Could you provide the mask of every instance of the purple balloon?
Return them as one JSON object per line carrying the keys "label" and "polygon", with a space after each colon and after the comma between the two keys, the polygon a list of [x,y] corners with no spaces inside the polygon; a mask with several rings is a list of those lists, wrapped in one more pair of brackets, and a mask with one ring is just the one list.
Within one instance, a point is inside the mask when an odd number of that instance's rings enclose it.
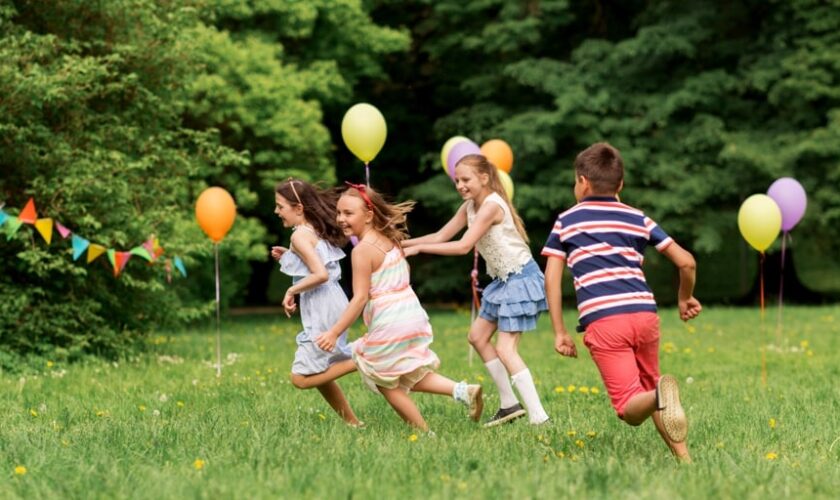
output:
{"label": "purple balloon", "polygon": [[358,238],[354,235],[350,236],[350,241],[354,247],[359,243],[359,242]]}
{"label": "purple balloon", "polygon": [[807,199],[805,191],[801,184],[795,179],[788,177],[785,177],[775,180],[768,190],[767,195],[773,199],[779,207],[782,215],[782,224],[781,229],[785,232],[790,231],[802,218],[805,212],[807,204]]}
{"label": "purple balloon", "polygon": [[447,157],[447,167],[450,177],[454,179],[455,175],[455,167],[459,160],[465,156],[471,154],[481,154],[480,147],[475,143],[470,140],[466,140],[458,143],[451,149]]}

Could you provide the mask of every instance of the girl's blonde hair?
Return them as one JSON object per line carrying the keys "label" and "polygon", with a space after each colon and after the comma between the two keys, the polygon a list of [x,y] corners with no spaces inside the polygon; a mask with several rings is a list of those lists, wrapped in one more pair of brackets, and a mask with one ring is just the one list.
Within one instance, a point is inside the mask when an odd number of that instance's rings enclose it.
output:
{"label": "girl's blonde hair", "polygon": [[489,188],[500,196],[506,202],[512,216],[513,221],[517,231],[526,243],[529,243],[529,239],[525,229],[524,224],[516,209],[510,200],[498,174],[497,169],[485,156],[478,154],[470,154],[463,157],[458,161],[456,165],[463,164],[473,168],[476,173],[489,175]]}
{"label": "girl's blonde hair", "polygon": [[381,233],[394,242],[399,242],[409,238],[407,223],[407,214],[412,211],[415,205],[415,201],[411,200],[399,203],[390,203],[380,194],[373,189],[362,184],[355,184],[347,183],[348,187],[341,196],[352,196],[362,200],[366,208],[373,213],[373,228]]}

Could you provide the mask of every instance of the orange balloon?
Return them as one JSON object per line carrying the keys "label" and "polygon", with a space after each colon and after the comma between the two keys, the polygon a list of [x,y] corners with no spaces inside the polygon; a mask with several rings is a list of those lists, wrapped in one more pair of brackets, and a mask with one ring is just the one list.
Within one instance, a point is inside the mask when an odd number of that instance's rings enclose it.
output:
{"label": "orange balloon", "polygon": [[480,148],[482,154],[497,168],[507,173],[511,171],[514,159],[512,150],[506,142],[500,139],[493,139],[484,143]]}
{"label": "orange balloon", "polygon": [[226,190],[220,187],[210,187],[203,191],[198,198],[196,205],[196,217],[199,225],[208,236],[212,240],[216,243],[220,242],[225,236],[233,225],[236,215],[236,207],[233,198]]}

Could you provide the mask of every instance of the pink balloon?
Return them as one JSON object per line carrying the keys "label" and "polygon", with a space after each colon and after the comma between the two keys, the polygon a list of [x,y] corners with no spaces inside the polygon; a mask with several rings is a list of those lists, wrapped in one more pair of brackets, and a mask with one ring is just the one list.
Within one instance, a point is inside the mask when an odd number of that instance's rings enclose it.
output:
{"label": "pink balloon", "polygon": [[465,156],[471,154],[481,154],[480,148],[477,144],[470,140],[466,140],[458,143],[451,149],[447,158],[447,167],[450,177],[454,179],[455,177],[455,167],[459,160]]}
{"label": "pink balloon", "polygon": [[807,204],[807,199],[805,191],[801,184],[793,178],[786,177],[775,180],[768,190],[767,195],[773,199],[779,207],[782,215],[782,224],[781,229],[785,232],[790,231],[802,218],[805,212]]}

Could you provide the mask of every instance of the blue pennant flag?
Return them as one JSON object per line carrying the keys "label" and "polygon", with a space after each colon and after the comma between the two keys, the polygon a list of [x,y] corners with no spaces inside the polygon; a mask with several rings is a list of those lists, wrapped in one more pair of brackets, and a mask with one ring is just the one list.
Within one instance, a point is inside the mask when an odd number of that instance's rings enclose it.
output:
{"label": "blue pennant flag", "polygon": [[0,211],[0,226],[1,226],[5,223],[8,218],[8,216],[1,208]]}
{"label": "blue pennant flag", "polygon": [[73,233],[72,237],[73,255],[73,259],[76,260],[82,255],[89,245],[89,241]]}
{"label": "blue pennant flag", "polygon": [[183,262],[181,258],[179,257],[174,257],[174,264],[175,266],[183,276],[183,277],[187,277],[187,273]]}

